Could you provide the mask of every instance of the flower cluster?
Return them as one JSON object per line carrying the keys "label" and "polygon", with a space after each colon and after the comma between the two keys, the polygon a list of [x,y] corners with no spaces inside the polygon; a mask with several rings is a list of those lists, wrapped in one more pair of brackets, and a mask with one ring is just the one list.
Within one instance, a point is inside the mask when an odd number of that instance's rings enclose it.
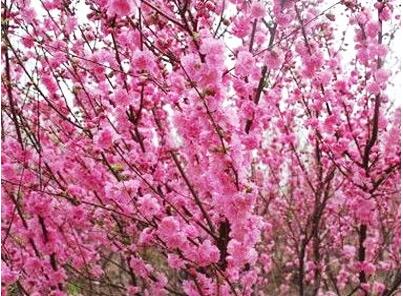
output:
{"label": "flower cluster", "polygon": [[124,0],[32,1],[16,0],[2,2],[2,209],[2,294],[7,295],[172,295],[213,296],[288,295],[398,295],[400,282],[400,112],[393,99],[394,53],[389,48],[399,24],[397,1],[341,1],[327,5],[329,1],[285,0],[264,1],[220,0],[163,1],[159,0]]}

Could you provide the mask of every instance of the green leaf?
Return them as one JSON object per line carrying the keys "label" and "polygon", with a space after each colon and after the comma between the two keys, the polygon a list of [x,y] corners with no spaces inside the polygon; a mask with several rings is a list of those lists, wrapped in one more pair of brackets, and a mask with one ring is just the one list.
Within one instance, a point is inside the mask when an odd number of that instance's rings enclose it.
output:
{"label": "green leaf", "polygon": [[73,296],[79,295],[80,294],[80,290],[79,286],[78,286],[73,283],[68,283],[67,285],[67,289],[68,295]]}

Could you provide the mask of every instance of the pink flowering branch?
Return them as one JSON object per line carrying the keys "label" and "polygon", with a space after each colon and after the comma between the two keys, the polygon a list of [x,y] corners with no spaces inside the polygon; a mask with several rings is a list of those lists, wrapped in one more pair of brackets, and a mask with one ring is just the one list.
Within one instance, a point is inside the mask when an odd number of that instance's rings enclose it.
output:
{"label": "pink flowering branch", "polygon": [[399,11],[393,2],[356,3],[348,0],[335,3],[304,1],[230,1],[226,0],[158,1],[139,0],[39,1],[37,6],[32,2],[3,0],[2,107],[2,293],[28,295],[186,295],[198,296],[265,295],[392,295],[400,292],[400,108],[393,103],[392,76],[396,73],[382,66],[393,60],[392,41],[399,27]]}

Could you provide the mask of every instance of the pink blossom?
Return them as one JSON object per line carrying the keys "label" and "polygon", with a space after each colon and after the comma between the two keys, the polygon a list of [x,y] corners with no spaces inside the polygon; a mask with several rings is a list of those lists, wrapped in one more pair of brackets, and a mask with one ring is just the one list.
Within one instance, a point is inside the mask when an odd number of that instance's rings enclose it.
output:
{"label": "pink blossom", "polygon": [[135,8],[135,2],[132,0],[109,0],[107,6],[108,4],[108,12],[111,16],[116,15],[120,17],[128,16],[128,15],[132,14]]}
{"label": "pink blossom", "polygon": [[134,69],[136,71],[142,70],[146,70],[150,71],[153,67],[154,63],[152,56],[149,51],[142,51],[138,50],[133,53],[132,62]]}
{"label": "pink blossom", "polygon": [[42,78],[42,82],[45,86],[51,95],[55,94],[57,92],[58,88],[58,87],[54,80],[51,76],[47,75],[43,75]]}
{"label": "pink blossom", "polygon": [[121,105],[126,106],[128,105],[130,101],[129,96],[126,91],[120,89],[115,93],[114,100],[115,100],[117,104]]}
{"label": "pink blossom", "polygon": [[373,291],[378,294],[382,294],[383,293],[385,289],[385,285],[379,282],[374,282],[373,287]]}
{"label": "pink blossom", "polygon": [[390,75],[387,70],[382,69],[380,69],[376,71],[374,77],[375,75],[375,80],[380,84],[385,84],[387,81]]}
{"label": "pink blossom", "polygon": [[246,51],[242,51],[238,54],[237,59],[237,61],[236,70],[239,75],[246,76],[250,74],[252,69],[253,69],[254,64],[254,60],[253,56],[250,52]]}
{"label": "pink blossom", "polygon": [[179,229],[179,224],[177,220],[173,217],[172,216],[168,217],[165,217],[161,222],[159,226],[160,231],[163,232],[168,235],[177,232]]}
{"label": "pink blossom", "polygon": [[139,287],[134,286],[130,286],[127,289],[127,291],[128,295],[133,296],[134,296],[140,292],[141,291]]}
{"label": "pink blossom", "polygon": [[277,69],[280,67],[281,63],[280,57],[279,55],[276,51],[272,50],[270,50],[267,54],[265,58],[266,60],[267,65],[269,69]]}
{"label": "pink blossom", "polygon": [[[323,12],[319,1],[205,0],[183,1],[142,0],[92,0],[81,7],[77,1],[44,0],[42,9],[27,0],[16,0],[2,10],[6,27],[3,44],[1,144],[2,154],[2,292],[32,295],[65,295],[79,291],[84,296],[91,295],[94,289],[116,295],[164,296],[177,294],[215,296],[294,295],[314,292],[318,295],[381,294],[391,288],[390,282],[400,270],[400,116],[401,110],[388,89],[397,71],[394,55],[390,53],[390,30],[399,29],[398,1],[361,2],[342,0],[339,7]],[[377,40],[382,27],[383,37]]]}
{"label": "pink blossom", "polygon": [[2,273],[1,277],[2,281],[3,282],[7,284],[11,284],[15,282],[18,278],[18,272],[13,271],[8,268],[10,267],[4,266],[2,263]]}
{"label": "pink blossom", "polygon": [[178,269],[182,268],[184,265],[184,261],[178,256],[174,254],[169,254],[168,257],[168,263],[171,268]]}
{"label": "pink blossom", "polygon": [[335,127],[337,123],[337,117],[335,115],[331,115],[327,117],[324,123],[324,127],[325,131],[330,132],[334,131]]}
{"label": "pink blossom", "polygon": [[366,30],[368,37],[373,38],[375,38],[377,36],[379,29],[379,23],[377,22],[368,22],[366,26]]}
{"label": "pink blossom", "polygon": [[369,93],[374,94],[379,94],[381,89],[380,88],[379,84],[376,82],[372,82],[368,85],[367,89]]}
{"label": "pink blossom", "polygon": [[214,69],[220,69],[223,65],[224,61],[223,56],[224,50],[224,46],[223,41],[212,38],[205,38],[202,42],[201,46],[200,47],[200,52],[205,55],[206,55],[206,61],[208,65],[214,67]]}
{"label": "pink blossom", "polygon": [[224,51],[224,45],[221,41],[210,37],[203,40],[200,48],[200,52],[203,54],[208,55],[221,55]]}
{"label": "pink blossom", "polygon": [[228,251],[231,257],[232,258],[230,258],[235,265],[240,266],[247,263],[251,258],[252,253],[250,249],[244,244],[240,242],[235,240],[231,240],[228,245]]}
{"label": "pink blossom", "polygon": [[43,267],[42,263],[39,259],[35,257],[30,257],[32,258],[27,258],[26,262],[24,264],[25,267],[29,273],[34,273],[41,272],[42,267]]}
{"label": "pink blossom", "polygon": [[109,148],[112,144],[112,134],[110,130],[108,129],[104,129],[100,134],[97,141],[97,144],[100,148],[105,149]]}
{"label": "pink blossom", "polygon": [[139,202],[140,211],[143,212],[146,218],[150,219],[159,212],[160,208],[160,207],[157,200],[149,195],[145,195],[145,196],[139,198],[138,204]]}
{"label": "pink blossom", "polygon": [[388,6],[384,6],[381,11],[380,16],[381,20],[383,21],[387,21],[391,18],[392,14],[390,8]]}
{"label": "pink blossom", "polygon": [[250,18],[239,18],[241,19],[237,19],[233,30],[234,35],[240,38],[247,36],[251,29],[251,25],[249,19]]}
{"label": "pink blossom", "polygon": [[64,272],[65,271],[59,270],[57,271],[55,271],[48,274],[49,278],[49,283],[51,283],[51,285],[56,285],[63,282],[66,276]]}
{"label": "pink blossom", "polygon": [[251,8],[251,16],[255,18],[261,18],[265,17],[266,13],[266,8],[263,4],[262,2],[253,2]]}
{"label": "pink blossom", "polygon": [[362,200],[357,202],[355,211],[358,219],[364,223],[368,223],[372,221],[374,214],[374,202],[371,200],[366,199],[362,199]]}
{"label": "pink blossom", "polygon": [[138,258],[132,257],[130,261],[130,266],[137,275],[144,278],[148,275],[152,268],[150,265],[144,263],[143,260],[142,260]]}
{"label": "pink blossom", "polygon": [[30,48],[32,48],[34,46],[35,42],[34,42],[35,40],[30,36],[26,36],[22,38],[22,43],[23,43],[25,47]]}
{"label": "pink blossom", "polygon": [[220,255],[220,253],[216,246],[213,245],[209,240],[205,240],[199,249],[199,256],[198,260],[200,265],[203,266],[218,262]]}

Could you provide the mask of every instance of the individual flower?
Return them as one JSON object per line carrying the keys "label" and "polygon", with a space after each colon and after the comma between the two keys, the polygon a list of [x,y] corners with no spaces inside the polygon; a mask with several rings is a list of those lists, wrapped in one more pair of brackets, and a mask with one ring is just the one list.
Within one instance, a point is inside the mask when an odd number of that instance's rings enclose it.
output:
{"label": "individual flower", "polygon": [[254,18],[262,18],[266,16],[266,8],[262,2],[256,2],[256,1],[252,3],[251,10],[251,16]]}
{"label": "individual flower", "polygon": [[112,134],[110,130],[108,129],[106,129],[102,131],[99,136],[97,142],[98,147],[105,149],[109,148],[112,144]]}
{"label": "individual flower", "polygon": [[154,62],[152,53],[149,51],[136,50],[133,54],[132,61],[132,65],[136,71],[142,70],[146,70],[150,71],[153,68]]}
{"label": "individual flower", "polygon": [[255,61],[253,55],[248,51],[242,51],[238,53],[236,67],[236,72],[238,75],[245,76],[249,75],[251,72],[255,63]]}
{"label": "individual flower", "polygon": [[129,101],[130,102],[128,93],[124,90],[122,89],[118,89],[120,90],[117,90],[114,96],[114,101],[118,104],[124,106],[125,106],[129,105]]}
{"label": "individual flower", "polygon": [[140,213],[146,217],[146,218],[150,219],[159,212],[160,208],[160,206],[157,200],[150,195],[145,195],[141,197],[140,197],[138,201]]}
{"label": "individual flower", "polygon": [[108,13],[110,16],[117,15],[118,17],[122,17],[127,16],[133,13],[135,8],[135,2],[132,0],[109,0],[108,5]]}

